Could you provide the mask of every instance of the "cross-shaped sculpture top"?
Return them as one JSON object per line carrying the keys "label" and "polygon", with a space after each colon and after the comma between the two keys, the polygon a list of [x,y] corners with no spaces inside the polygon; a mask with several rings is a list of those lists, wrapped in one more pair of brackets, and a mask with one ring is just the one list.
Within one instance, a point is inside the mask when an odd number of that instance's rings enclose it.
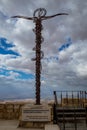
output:
{"label": "cross-shaped sculpture top", "polygon": [[20,15],[10,17],[13,18],[21,18],[29,20],[33,20],[35,23],[35,29],[32,31],[34,31],[36,35],[35,44],[36,42],[36,46],[32,49],[36,51],[36,57],[32,59],[36,61],[36,104],[39,105],[40,105],[40,88],[41,84],[40,80],[41,76],[40,78],[41,70],[41,60],[43,57],[43,52],[41,50],[41,44],[43,41],[43,39],[41,34],[42,28],[43,30],[42,24],[42,20],[46,20],[60,15],[69,15],[66,13],[59,13],[54,15],[48,16],[46,16],[47,12],[46,9],[42,8],[39,8],[35,10],[33,14],[33,17],[19,16]]}
{"label": "cross-shaped sculpture top", "polygon": [[35,10],[33,14],[33,17],[19,16],[20,15],[10,17],[13,18],[21,18],[29,20],[34,20],[38,19],[43,20],[49,19],[60,15],[69,15],[66,13],[58,13],[54,15],[48,16],[46,16],[47,12],[46,9],[42,8],[39,8]]}

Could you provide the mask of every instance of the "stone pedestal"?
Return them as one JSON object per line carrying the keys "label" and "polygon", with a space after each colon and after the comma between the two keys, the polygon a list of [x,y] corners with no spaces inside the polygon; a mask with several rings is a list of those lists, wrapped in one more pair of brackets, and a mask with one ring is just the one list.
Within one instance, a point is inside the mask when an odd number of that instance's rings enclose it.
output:
{"label": "stone pedestal", "polygon": [[46,125],[44,124],[47,124],[51,122],[51,107],[45,104],[43,105],[36,105],[32,104],[28,104],[23,107],[22,108],[22,112],[21,117],[19,123],[19,127],[34,128],[42,128]]}

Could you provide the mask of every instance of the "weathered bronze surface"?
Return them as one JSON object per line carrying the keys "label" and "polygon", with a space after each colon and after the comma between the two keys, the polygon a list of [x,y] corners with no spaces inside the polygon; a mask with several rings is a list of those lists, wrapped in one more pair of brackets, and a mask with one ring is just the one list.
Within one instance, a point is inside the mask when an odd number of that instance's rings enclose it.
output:
{"label": "weathered bronze surface", "polygon": [[42,36],[41,32],[43,28],[42,23],[43,20],[45,20],[61,15],[69,15],[66,13],[60,13],[50,16],[46,16],[47,12],[46,9],[42,8],[39,8],[35,10],[33,14],[33,17],[19,16],[14,16],[11,18],[21,18],[29,20],[33,20],[33,21],[35,24],[35,29],[33,29],[34,32],[36,36],[35,42],[36,44],[34,48],[33,49],[35,52],[36,50],[36,57],[31,59],[34,61],[36,61],[36,104],[39,105],[40,105],[40,91],[41,81],[40,83],[41,79],[39,78],[41,78],[40,74],[41,76],[41,59],[43,58],[44,54],[42,50],[41,49],[41,44],[44,40],[44,38]]}

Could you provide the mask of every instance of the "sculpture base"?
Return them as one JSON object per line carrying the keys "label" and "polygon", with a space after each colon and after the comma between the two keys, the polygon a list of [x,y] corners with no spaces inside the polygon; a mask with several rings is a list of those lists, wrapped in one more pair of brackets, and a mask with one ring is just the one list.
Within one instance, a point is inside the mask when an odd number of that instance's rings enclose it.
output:
{"label": "sculpture base", "polygon": [[21,121],[20,120],[19,125],[18,127],[29,128],[44,128],[46,124],[51,124],[51,122],[33,122],[25,121],[27,122],[23,121]]}
{"label": "sculpture base", "polygon": [[23,107],[22,108],[22,112],[19,123],[19,127],[32,128],[44,128],[45,124],[47,124],[51,123],[52,118],[51,117],[51,107],[46,104],[44,105],[37,105],[31,104],[33,105],[30,104],[28,104]]}

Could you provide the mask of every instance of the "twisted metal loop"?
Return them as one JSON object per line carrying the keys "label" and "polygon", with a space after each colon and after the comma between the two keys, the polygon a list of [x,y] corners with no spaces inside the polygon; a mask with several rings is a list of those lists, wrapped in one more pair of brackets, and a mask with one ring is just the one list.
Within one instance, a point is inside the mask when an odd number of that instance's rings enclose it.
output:
{"label": "twisted metal loop", "polygon": [[[44,53],[41,49],[40,53],[41,51],[41,58],[39,59],[43,59],[44,55]],[[36,61],[36,57],[31,59],[32,61]],[[36,51],[36,47],[32,47],[34,48],[31,50]]]}
{"label": "twisted metal loop", "polygon": [[32,32],[36,33],[36,29],[35,28],[31,30],[34,31]]}
{"label": "twisted metal loop", "polygon": [[46,9],[42,8],[39,8],[35,10],[33,14],[33,17],[35,17],[39,18],[44,17],[47,13]]}

